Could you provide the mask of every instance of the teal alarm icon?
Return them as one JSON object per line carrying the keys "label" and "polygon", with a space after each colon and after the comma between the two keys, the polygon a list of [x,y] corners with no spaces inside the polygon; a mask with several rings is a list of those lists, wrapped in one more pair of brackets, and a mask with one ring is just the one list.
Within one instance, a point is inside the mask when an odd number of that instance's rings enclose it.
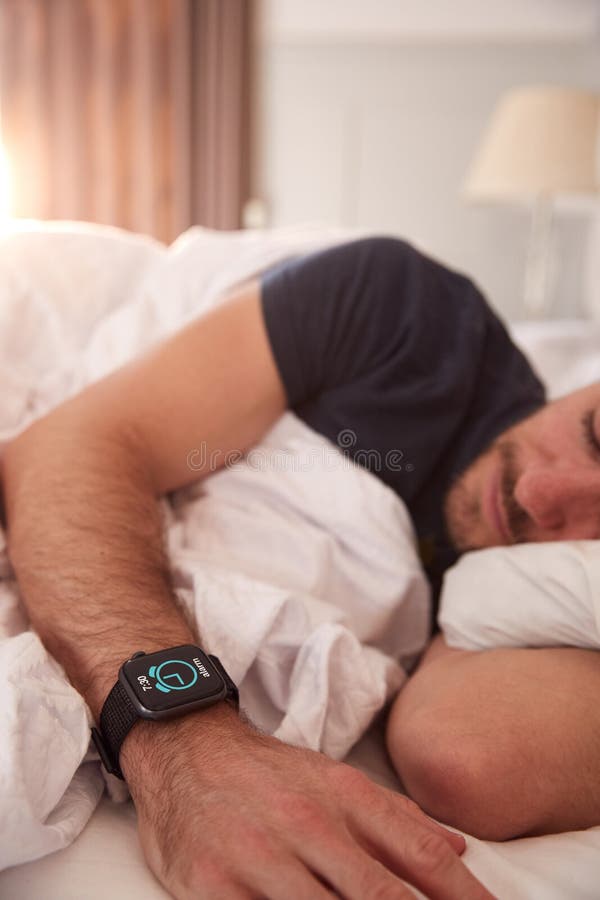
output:
{"label": "teal alarm icon", "polygon": [[152,678],[156,679],[156,688],[164,693],[168,693],[174,690],[186,690],[192,687],[198,681],[198,674],[196,668],[190,663],[186,661],[177,659],[163,661],[159,666],[151,666],[148,671],[148,675]]}

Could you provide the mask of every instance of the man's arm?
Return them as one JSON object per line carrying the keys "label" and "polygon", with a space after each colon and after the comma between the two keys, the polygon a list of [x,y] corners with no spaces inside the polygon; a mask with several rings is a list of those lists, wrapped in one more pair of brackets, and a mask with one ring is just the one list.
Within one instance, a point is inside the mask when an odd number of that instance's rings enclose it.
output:
{"label": "man's arm", "polygon": [[[34,425],[8,447],[4,459],[5,498],[11,557],[32,624],[52,653],[61,660],[72,682],[85,695],[96,718],[120,664],[138,644],[149,651],[158,636],[161,647],[172,638],[189,640],[190,632],[173,605],[168,565],[156,498],[207,473],[187,464],[190,452],[204,444],[203,459],[221,464],[227,452],[243,450],[256,441],[286,406],[284,393],[267,345],[254,293],[236,297],[226,307],[193,324],[148,354],[88,389]],[[155,625],[160,610],[161,628]]]}
{"label": "man's arm", "polygon": [[590,827],[600,823],[600,718],[597,701],[600,690],[600,653],[573,648],[519,649],[506,648],[479,652],[449,649],[441,636],[436,637],[419,668],[400,693],[388,718],[387,741],[389,752],[410,795],[432,815],[483,839],[496,840]]}
{"label": "man's arm", "polygon": [[[207,457],[247,448],[285,408],[285,397],[265,331],[257,286],[241,291],[228,305],[199,320],[152,352],[89,389],[31,427],[7,449],[3,463],[10,552],[31,622],[88,702],[96,720],[122,661],[137,649],[150,651],[195,639],[174,605],[156,497],[205,474],[188,468],[188,452],[204,443]],[[170,723],[138,722],[123,743],[121,765],[137,807],[141,841],[151,868],[176,898],[238,898],[252,896],[311,898],[331,896],[326,884],[347,898],[407,897],[398,875],[440,899],[488,896],[457,858],[464,842],[431,822],[409,801],[377,786],[360,773],[319,754],[284,745],[243,723],[226,704],[219,705]]]}

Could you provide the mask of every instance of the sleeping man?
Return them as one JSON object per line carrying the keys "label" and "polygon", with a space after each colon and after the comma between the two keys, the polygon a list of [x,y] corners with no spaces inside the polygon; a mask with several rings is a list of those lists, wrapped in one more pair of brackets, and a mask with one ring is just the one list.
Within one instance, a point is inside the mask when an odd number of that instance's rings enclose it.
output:
{"label": "sleeping man", "polygon": [[[157,498],[209,473],[188,467],[189,450],[204,443],[207,461],[251,448],[287,407],[334,443],[346,428],[355,435],[351,456],[410,459],[412,466],[385,465],[376,473],[404,500],[414,523],[423,563],[437,595],[443,573],[465,550],[526,542],[600,537],[600,385],[589,387],[546,406],[543,386],[473,285],[398,240],[374,238],[337,247],[278,266],[144,356],[83,392],[29,428],[5,450],[3,475],[10,553],[32,625],[87,701],[101,732],[97,737],[106,765],[125,777],[137,808],[140,836],[148,864],[175,898],[234,898],[407,897],[403,879],[433,898],[489,897],[460,860],[464,842],[422,813],[490,840],[591,826],[600,822],[599,712],[600,662],[595,652],[573,649],[452,651],[438,635],[393,705],[386,730],[389,753],[413,802],[375,785],[358,771],[315,752],[289,746],[257,731],[235,708],[235,690],[217,661],[202,654],[202,635],[194,635],[175,605]],[[152,655],[153,688],[135,659],[129,666],[131,687],[116,679],[120,668],[140,647]],[[148,707],[164,712],[153,721],[138,718],[135,704],[158,685],[163,694]],[[169,649],[199,643],[178,669],[168,668]],[[193,702],[181,703],[187,671],[196,685]]]}

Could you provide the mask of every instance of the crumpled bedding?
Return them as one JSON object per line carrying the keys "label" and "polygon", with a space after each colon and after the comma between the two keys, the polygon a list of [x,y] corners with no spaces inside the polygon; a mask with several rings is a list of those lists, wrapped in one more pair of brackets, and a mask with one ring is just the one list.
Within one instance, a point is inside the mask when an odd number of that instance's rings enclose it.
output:
{"label": "crumpled bedding", "polygon": [[[288,412],[243,463],[178,493],[171,504],[163,503],[178,601],[195,620],[206,648],[220,656],[241,689],[242,703],[256,723],[283,739],[342,758],[397,688],[427,639],[430,595],[417,559],[411,522],[401,501],[373,475],[350,464],[334,447]],[[0,239],[0,445],[54,405],[217,303],[227,290],[283,258],[348,238],[348,233],[313,228],[223,234],[193,228],[168,249],[156,242],[112,229],[70,224],[28,228]],[[105,786],[99,764],[89,748],[89,711],[27,625],[0,532],[0,675],[4,683],[0,725],[0,868],[34,859],[71,844],[91,815]],[[499,548],[466,555],[445,580],[440,621],[452,645],[470,648],[567,642],[580,646],[598,646],[597,566],[594,543]],[[124,787],[108,776],[113,795]]]}
{"label": "crumpled bedding", "polygon": [[[176,495],[171,505],[163,504],[178,601],[196,623],[206,649],[217,654],[240,687],[242,705],[259,726],[290,742],[342,758],[405,679],[405,671],[425,644],[429,623],[429,591],[417,557],[412,526],[402,502],[375,477],[353,465],[327,441],[288,412],[245,460]],[[335,236],[298,231],[267,241],[251,234],[219,235],[193,230],[168,251],[150,242],[105,229],[81,231],[65,227],[27,245],[31,236],[24,232],[0,244],[0,305],[4,323],[1,372],[11,374],[10,389],[0,393],[0,433],[3,441],[63,399],[217,302],[228,288],[287,255],[308,251]],[[0,676],[4,683],[0,720],[0,868],[25,862],[68,845],[82,829],[101,795],[104,780],[89,748],[89,710],[27,624],[3,545],[0,549]],[[75,297],[91,288],[96,295],[88,310],[80,310]],[[18,256],[19,279],[2,279],[2,269]],[[111,285],[85,282],[104,267],[111,271]],[[119,264],[125,268],[121,303],[117,301]],[[102,290],[108,303],[102,315]]]}

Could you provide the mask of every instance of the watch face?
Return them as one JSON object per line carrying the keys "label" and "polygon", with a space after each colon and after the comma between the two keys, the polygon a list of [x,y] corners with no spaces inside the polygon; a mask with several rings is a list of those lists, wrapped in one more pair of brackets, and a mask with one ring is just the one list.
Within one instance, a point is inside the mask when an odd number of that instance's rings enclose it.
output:
{"label": "watch face", "polygon": [[179,709],[184,706],[206,703],[219,699],[225,694],[225,682],[205,653],[193,645],[183,645],[171,649],[143,655],[124,664],[121,671],[126,686],[142,708],[150,713],[160,713]]}

